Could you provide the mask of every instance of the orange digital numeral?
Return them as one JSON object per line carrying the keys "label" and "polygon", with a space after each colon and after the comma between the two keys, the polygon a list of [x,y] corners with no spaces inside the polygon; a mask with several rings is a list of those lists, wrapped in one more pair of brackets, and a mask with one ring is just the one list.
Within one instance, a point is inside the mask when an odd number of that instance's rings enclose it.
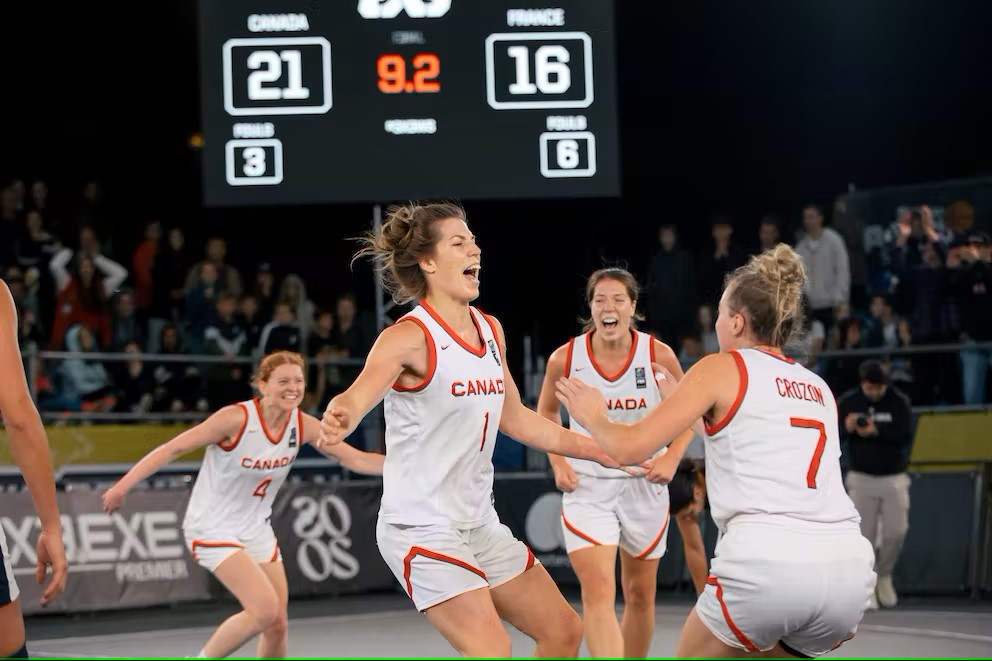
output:
{"label": "orange digital numeral", "polygon": [[405,92],[426,93],[440,92],[440,83],[436,80],[440,72],[440,62],[438,56],[432,53],[421,53],[413,57],[413,67],[414,71],[412,80],[408,80],[406,61],[400,54],[384,54],[377,59],[378,87],[382,93],[393,94]]}
{"label": "orange digital numeral", "polygon": [[807,473],[807,485],[809,489],[817,489],[816,478],[821,462],[821,458],[825,448],[825,443],[827,438],[825,425],[822,421],[802,418],[790,418],[791,427],[814,429],[819,431],[819,437]]}
{"label": "orange digital numeral", "polygon": [[257,485],[252,495],[262,498],[266,497],[267,489],[271,482],[271,478],[265,478]]}

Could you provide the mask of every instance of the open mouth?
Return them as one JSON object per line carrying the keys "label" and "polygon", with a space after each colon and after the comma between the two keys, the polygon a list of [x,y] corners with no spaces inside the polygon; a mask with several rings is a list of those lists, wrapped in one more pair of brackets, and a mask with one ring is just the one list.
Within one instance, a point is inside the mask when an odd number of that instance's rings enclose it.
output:
{"label": "open mouth", "polygon": [[298,395],[294,393],[288,393],[283,395],[283,399],[290,400],[294,400],[298,399]]}
{"label": "open mouth", "polygon": [[619,322],[618,318],[614,317],[604,317],[602,321],[603,327],[606,329],[612,329],[617,327]]}
{"label": "open mouth", "polygon": [[478,265],[474,265],[465,269],[463,273],[470,282],[474,284],[479,284],[479,273],[482,267]]}

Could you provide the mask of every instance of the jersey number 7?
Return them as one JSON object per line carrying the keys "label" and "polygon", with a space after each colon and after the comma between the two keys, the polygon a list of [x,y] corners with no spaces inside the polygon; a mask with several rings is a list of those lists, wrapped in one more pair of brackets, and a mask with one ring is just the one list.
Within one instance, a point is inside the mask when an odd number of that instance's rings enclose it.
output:
{"label": "jersey number 7", "polygon": [[819,430],[819,435],[813,455],[807,473],[807,485],[809,489],[817,489],[816,478],[825,446],[827,436],[825,426],[822,421],[802,418],[790,418],[791,426],[795,427]]}

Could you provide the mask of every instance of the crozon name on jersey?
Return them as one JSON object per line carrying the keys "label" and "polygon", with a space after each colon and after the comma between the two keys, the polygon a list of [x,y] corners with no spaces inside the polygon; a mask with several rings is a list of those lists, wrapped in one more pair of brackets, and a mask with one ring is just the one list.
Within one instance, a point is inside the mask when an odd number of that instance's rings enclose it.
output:
{"label": "crozon name on jersey", "polygon": [[809,401],[817,403],[822,406],[825,406],[823,394],[822,390],[817,386],[809,383],[799,382],[779,377],[775,380],[778,393],[781,397]]}
{"label": "crozon name on jersey", "polygon": [[451,395],[458,397],[472,395],[495,395],[504,393],[504,383],[503,379],[491,379],[489,380],[480,380],[454,381],[451,385]]}
{"label": "crozon name on jersey", "polygon": [[628,410],[647,409],[646,399],[642,397],[643,398],[609,398],[605,401],[609,410]]}
{"label": "crozon name on jersey", "polygon": [[273,458],[267,458],[261,459],[244,456],[241,461],[241,467],[251,470],[269,470],[284,467],[292,463],[295,457],[290,456],[285,456]]}

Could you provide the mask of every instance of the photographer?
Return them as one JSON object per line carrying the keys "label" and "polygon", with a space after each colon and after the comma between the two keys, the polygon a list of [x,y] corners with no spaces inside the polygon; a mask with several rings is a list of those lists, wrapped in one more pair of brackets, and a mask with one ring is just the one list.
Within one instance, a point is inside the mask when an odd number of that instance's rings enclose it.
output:
{"label": "photographer", "polygon": [[849,468],[846,478],[848,492],[861,516],[861,529],[864,536],[875,545],[878,534],[878,525],[882,525],[882,538],[876,563],[877,583],[877,600],[872,598],[872,607],[877,608],[878,602],[887,607],[895,606],[898,598],[892,583],[892,573],[902,547],[908,528],[909,494],[910,480],[907,470],[912,444],[910,401],[905,395],[888,385],[888,376],[882,363],[877,360],[869,360],[862,363],[859,369],[860,386],[844,394],[838,401],[839,419],[846,442]]}

